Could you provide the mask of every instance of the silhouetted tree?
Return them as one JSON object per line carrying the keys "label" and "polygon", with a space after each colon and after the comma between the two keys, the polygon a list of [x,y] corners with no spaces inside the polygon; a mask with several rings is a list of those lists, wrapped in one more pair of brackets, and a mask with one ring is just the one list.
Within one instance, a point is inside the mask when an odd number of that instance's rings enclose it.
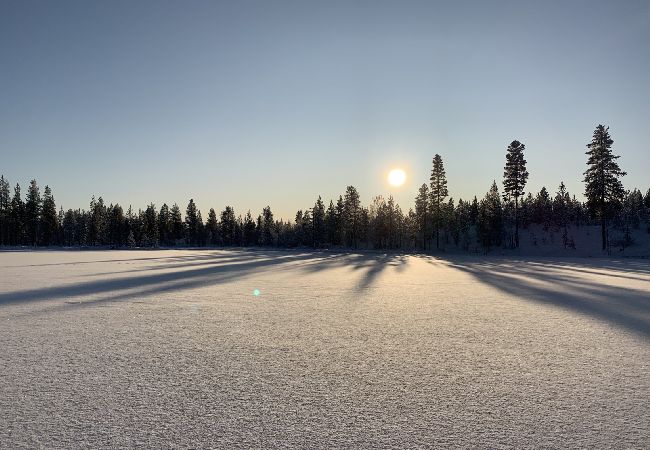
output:
{"label": "silhouetted tree", "polygon": [[255,223],[252,217],[250,210],[249,210],[246,215],[243,222],[243,245],[248,246],[253,245],[257,242],[256,235],[256,228]]}
{"label": "silhouetted tree", "polygon": [[501,244],[502,222],[502,207],[497,185],[494,181],[489,191],[479,205],[479,214],[477,226],[477,232],[481,245],[488,251],[493,246],[498,246]]}
{"label": "silhouetted tree", "polygon": [[571,198],[563,182],[561,182],[553,202],[553,219],[555,223],[562,231],[562,236],[563,244],[566,249],[569,244],[568,227],[571,214]]}
{"label": "silhouetted tree", "polygon": [[158,216],[158,230],[160,245],[167,246],[171,245],[172,237],[171,214],[168,206],[165,202],[161,207]]}
{"label": "silhouetted tree", "polygon": [[355,187],[351,186],[348,186],[344,198],[343,205],[343,221],[345,238],[348,245],[354,248],[358,248],[359,235],[361,226],[361,207],[359,194]]}
{"label": "silhouetted tree", "polygon": [[313,247],[318,248],[322,247],[326,239],[326,217],[324,205],[320,195],[317,200],[312,209],[312,222],[313,228],[312,232],[313,242]]}
{"label": "silhouetted tree", "polygon": [[214,246],[220,244],[219,225],[216,213],[214,209],[210,208],[207,220],[205,226],[207,238],[207,244]]}
{"label": "silhouetted tree", "polygon": [[0,245],[9,245],[9,240],[10,208],[11,203],[10,194],[10,186],[7,180],[2,176],[0,176]]}
{"label": "silhouetted tree", "polygon": [[110,245],[118,248],[124,246],[129,235],[125,235],[125,219],[123,209],[118,203],[109,208],[109,222],[108,226],[109,230],[109,241]]}
{"label": "silhouetted tree", "polygon": [[190,199],[186,211],[185,221],[186,241],[187,245],[192,246],[196,246],[198,245],[200,229],[198,211],[196,205],[192,199]]}
{"label": "silhouetted tree", "polygon": [[519,204],[519,198],[524,194],[524,190],[529,174],[526,168],[526,163],[523,152],[526,146],[517,140],[513,140],[507,149],[506,158],[506,164],[504,168],[504,188],[506,195],[511,196],[514,200],[515,243],[515,247],[519,248],[519,218],[518,214]]}
{"label": "silhouetted tree", "polygon": [[157,212],[154,204],[150,203],[144,212],[142,219],[142,236],[140,245],[146,247],[157,247],[159,243],[158,222]]}
{"label": "silhouetted tree", "polygon": [[622,171],[616,160],[620,157],[614,155],[611,150],[612,140],[609,134],[609,128],[599,124],[594,131],[592,141],[586,146],[589,150],[585,153],[589,156],[587,163],[589,167],[584,173],[585,193],[587,200],[587,205],[591,211],[600,222],[601,226],[602,249],[605,250],[607,246],[607,222],[616,207],[622,202],[625,191],[619,178],[627,174]]}
{"label": "silhouetted tree", "polygon": [[263,210],[262,216],[260,222],[261,229],[260,230],[260,245],[267,246],[273,246],[276,238],[275,225],[272,212],[270,206],[266,206]]}
{"label": "silhouetted tree", "polygon": [[173,241],[174,245],[178,245],[178,242],[184,239],[185,233],[185,226],[182,217],[181,211],[179,206],[175,203],[172,207],[170,211],[170,217],[171,239]]}
{"label": "silhouetted tree", "polygon": [[30,182],[25,202],[24,222],[25,226],[25,234],[29,245],[35,246],[38,242],[40,223],[40,218],[42,205],[42,201],[39,188],[35,179]]}
{"label": "silhouetted tree", "polygon": [[230,246],[234,245],[235,241],[236,221],[235,217],[234,208],[230,206],[226,206],[224,210],[221,213],[221,218],[220,229],[221,235],[224,245]]}
{"label": "silhouetted tree", "polygon": [[426,245],[429,234],[430,210],[429,202],[430,198],[428,185],[424,184],[419,189],[418,194],[415,200],[415,217],[417,221],[417,231],[422,241],[422,249],[426,251],[427,245]]}
{"label": "silhouetted tree", "polygon": [[48,185],[46,185],[44,191],[42,206],[40,234],[40,241],[42,245],[47,246],[55,244],[59,229],[58,216],[54,199],[52,192]]}
{"label": "silhouetted tree", "polygon": [[442,206],[445,199],[448,195],[446,175],[445,172],[442,159],[439,154],[436,154],[433,159],[433,166],[430,178],[430,185],[431,189],[430,193],[431,199],[431,212],[433,220],[435,237],[436,239],[436,248],[439,249],[439,233],[441,221],[443,218]]}

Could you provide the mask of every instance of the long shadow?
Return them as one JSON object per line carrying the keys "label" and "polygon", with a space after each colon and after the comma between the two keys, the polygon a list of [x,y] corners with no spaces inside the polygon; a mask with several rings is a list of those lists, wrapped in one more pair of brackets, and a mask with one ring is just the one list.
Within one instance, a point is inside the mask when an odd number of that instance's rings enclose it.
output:
{"label": "long shadow", "polygon": [[216,255],[210,258],[201,258],[196,262],[189,260],[172,263],[163,263],[153,264],[143,268],[111,271],[93,273],[82,275],[86,277],[102,276],[144,272],[176,269],[221,264],[229,264],[236,263],[247,260],[251,260],[262,259],[264,256],[260,254],[242,254],[237,256],[223,255]]}
{"label": "long shadow", "polygon": [[[369,287],[384,269],[391,266],[397,266],[399,271],[406,264],[407,258],[403,255],[333,253],[315,252],[301,253],[276,251],[247,251],[241,254],[231,254],[217,253],[210,255],[199,255],[194,262],[170,263],[171,258],[135,258],[127,261],[157,260],[164,263],[158,265],[154,264],[144,269],[135,269],[122,272],[95,274],[94,275],[113,275],[121,273],[138,274],[133,276],[124,276],[67,285],[0,293],[0,305],[63,299],[72,304],[87,305],[118,301],[132,298],[166,292],[179,291],[196,287],[216,284],[243,277],[263,269],[291,267],[292,269],[315,272],[345,266],[350,267],[354,270],[365,270],[357,286],[357,290],[363,290]],[[167,272],[147,274],[147,271],[172,270]],[[107,260],[107,262],[115,262],[123,260]],[[83,302],[74,300],[83,297]]]}
{"label": "long shadow", "polygon": [[[158,292],[191,288],[195,286],[215,284],[224,280],[224,276],[228,275],[229,279],[244,277],[254,271],[269,267],[287,264],[292,262],[311,259],[316,256],[309,254],[281,254],[273,254],[266,259],[257,259],[236,264],[229,264],[223,265],[217,262],[206,266],[182,271],[178,271],[92,281],[69,285],[41,288],[4,293],[0,294],[0,305],[27,302],[33,302],[63,298],[70,299],[92,295],[111,294],[113,298],[122,298],[115,292],[133,289],[151,287],[147,292],[152,295]],[[266,255],[261,253],[262,258]]]}
{"label": "long shadow", "polygon": [[[532,301],[554,306],[584,314],[639,334],[645,337],[650,337],[650,276],[646,278],[648,282],[648,289],[636,289],[611,286],[596,278],[582,279],[571,276],[570,272],[574,267],[565,262],[559,269],[569,271],[565,276],[561,273],[552,274],[547,271],[540,271],[536,264],[527,265],[521,261],[503,260],[479,261],[460,258],[448,258],[448,264],[452,267],[470,274],[481,282],[526,301]],[[625,265],[616,265],[613,269],[608,262],[595,261],[591,264],[574,262],[578,269],[594,270],[603,269],[625,271]],[[548,262],[549,267],[553,262]],[[642,273],[646,270],[638,270]]]}

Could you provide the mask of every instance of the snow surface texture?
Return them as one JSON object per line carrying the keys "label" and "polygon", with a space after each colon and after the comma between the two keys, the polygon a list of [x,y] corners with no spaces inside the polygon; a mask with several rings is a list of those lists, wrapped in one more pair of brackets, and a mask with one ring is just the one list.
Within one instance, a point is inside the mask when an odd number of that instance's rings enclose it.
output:
{"label": "snow surface texture", "polygon": [[650,434],[650,260],[563,259],[518,259],[457,256],[446,258],[374,254],[301,253],[277,251],[160,251],[76,251],[0,252],[0,448],[154,447],[355,448],[475,447],[488,448],[648,448]]}

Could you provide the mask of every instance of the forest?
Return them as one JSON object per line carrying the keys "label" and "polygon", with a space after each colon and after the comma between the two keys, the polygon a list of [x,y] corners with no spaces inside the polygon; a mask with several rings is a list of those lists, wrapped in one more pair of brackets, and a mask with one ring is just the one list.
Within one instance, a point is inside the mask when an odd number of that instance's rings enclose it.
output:
{"label": "forest", "polygon": [[449,195],[443,159],[438,153],[433,158],[430,181],[420,187],[412,208],[405,212],[391,197],[375,196],[367,207],[361,204],[359,191],[353,186],[348,186],[342,196],[325,203],[319,195],[313,206],[297,211],[294,221],[276,220],[269,205],[255,217],[249,209],[243,216],[227,205],[219,214],[211,207],[205,221],[193,198],[188,201],[184,216],[178,204],[157,206],[152,203],[136,212],[129,206],[126,212],[120,204],[107,204],[102,197],[92,198],[88,209],[58,209],[51,188],[46,185],[42,192],[36,180],[31,180],[23,201],[20,184],[16,184],[11,195],[9,180],[0,175],[0,246],[43,246],[123,248],[128,247],[189,247],[242,246],[333,248],[421,251],[440,250],[452,245],[461,250],[486,253],[495,248],[518,248],[520,231],[535,223],[560,234],[564,248],[575,248],[570,229],[588,225],[599,225],[603,251],[614,245],[633,246],[632,230],[643,229],[650,234],[650,188],[644,194],[638,188],[625,190],[620,179],[626,174],[619,167],[611,148],[613,142],[608,127],[599,124],[587,146],[588,161],[584,176],[586,202],[582,202],[568,192],[562,181],[552,192],[543,187],[538,193],[525,193],[525,186],[529,175],[524,154],[526,145],[514,139],[507,147],[501,191],[496,179],[483,197],[456,201]]}

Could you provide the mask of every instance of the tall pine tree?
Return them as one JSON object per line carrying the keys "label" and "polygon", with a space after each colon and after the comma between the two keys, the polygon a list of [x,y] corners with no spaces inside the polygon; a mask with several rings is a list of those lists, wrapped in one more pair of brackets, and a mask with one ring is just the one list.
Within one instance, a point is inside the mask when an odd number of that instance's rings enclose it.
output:
{"label": "tall pine tree", "polygon": [[515,204],[514,210],[515,222],[515,247],[519,248],[519,216],[518,212],[519,206],[518,198],[524,194],[524,190],[529,174],[526,168],[526,163],[523,152],[525,149],[525,145],[517,140],[513,140],[507,149],[506,158],[506,164],[504,168],[504,189],[506,194],[514,198]]}
{"label": "tall pine tree", "polygon": [[8,181],[2,176],[0,176],[0,246],[9,244],[9,233],[10,211],[10,187]]}
{"label": "tall pine tree", "polygon": [[42,207],[41,219],[40,240],[41,244],[47,246],[55,244],[57,238],[59,225],[58,216],[54,199],[50,188],[46,184],[44,192]]}
{"label": "tall pine tree", "polygon": [[601,226],[602,250],[607,249],[607,228],[608,220],[612,215],[615,209],[621,204],[625,194],[623,186],[619,178],[627,174],[622,171],[616,160],[620,157],[613,154],[611,148],[613,141],[609,134],[609,128],[599,124],[594,131],[592,140],[587,146],[588,150],[586,153],[589,157],[587,163],[589,168],[584,172],[585,192],[588,208],[600,222]]}
{"label": "tall pine tree", "polygon": [[433,166],[430,179],[430,185],[431,189],[430,193],[431,199],[431,213],[433,217],[434,230],[436,241],[436,248],[439,249],[439,236],[440,226],[444,215],[443,206],[444,201],[448,194],[446,176],[441,156],[437,153],[433,159]]}
{"label": "tall pine tree", "polygon": [[40,224],[40,217],[42,205],[42,201],[39,188],[35,179],[32,179],[27,194],[25,204],[25,218],[26,236],[28,244],[33,246],[37,245],[38,241]]}

